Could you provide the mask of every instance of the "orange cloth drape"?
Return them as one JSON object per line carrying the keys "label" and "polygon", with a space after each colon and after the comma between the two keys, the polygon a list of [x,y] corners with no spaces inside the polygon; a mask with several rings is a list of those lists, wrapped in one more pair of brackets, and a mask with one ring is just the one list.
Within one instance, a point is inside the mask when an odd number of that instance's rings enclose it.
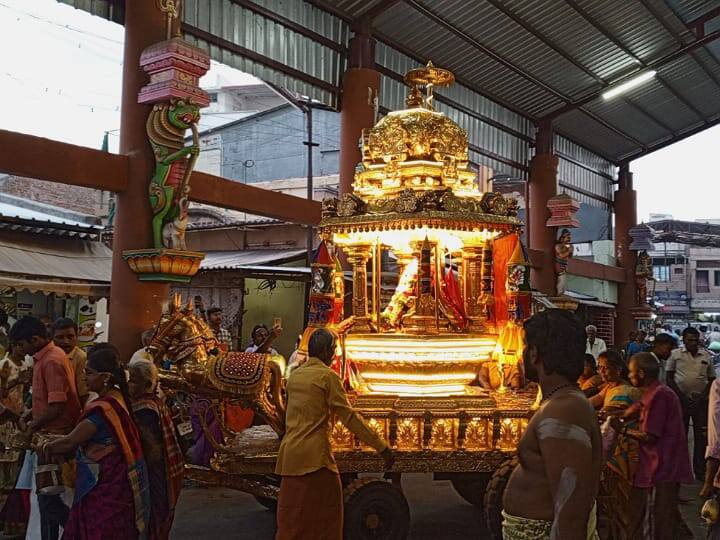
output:
{"label": "orange cloth drape", "polygon": [[493,265],[494,287],[494,315],[497,328],[502,328],[506,321],[508,320],[506,283],[507,275],[507,265],[513,254],[519,242],[518,234],[512,233],[494,240],[493,245]]}

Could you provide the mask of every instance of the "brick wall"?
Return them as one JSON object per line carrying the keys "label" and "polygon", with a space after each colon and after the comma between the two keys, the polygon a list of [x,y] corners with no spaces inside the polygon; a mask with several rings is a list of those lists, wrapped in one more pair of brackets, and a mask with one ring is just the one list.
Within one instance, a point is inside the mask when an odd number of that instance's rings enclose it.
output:
{"label": "brick wall", "polygon": [[0,176],[0,192],[10,195],[90,215],[97,216],[107,215],[108,194],[96,189],[74,186],[28,178],[9,175],[4,177]]}
{"label": "brick wall", "polygon": [[615,310],[607,308],[593,307],[591,313],[592,324],[596,326],[598,330],[598,337],[604,340],[609,347],[615,344],[614,328],[615,324]]}

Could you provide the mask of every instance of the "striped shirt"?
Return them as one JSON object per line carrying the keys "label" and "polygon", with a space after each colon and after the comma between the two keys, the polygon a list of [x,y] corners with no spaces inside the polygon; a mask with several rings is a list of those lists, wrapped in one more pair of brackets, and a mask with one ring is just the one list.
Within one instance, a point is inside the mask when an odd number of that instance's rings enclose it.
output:
{"label": "striped shirt", "polygon": [[231,333],[226,329],[221,327],[219,330],[213,330],[215,336],[218,341],[221,348],[227,351],[232,351],[234,350]]}

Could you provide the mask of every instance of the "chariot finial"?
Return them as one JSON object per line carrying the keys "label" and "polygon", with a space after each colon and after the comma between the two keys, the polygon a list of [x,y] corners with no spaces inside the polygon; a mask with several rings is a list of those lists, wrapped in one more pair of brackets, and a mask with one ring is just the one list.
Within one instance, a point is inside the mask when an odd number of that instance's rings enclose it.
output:
{"label": "chariot finial", "polygon": [[[446,87],[452,85],[455,81],[453,73],[445,69],[435,67],[430,60],[425,67],[413,69],[409,71],[405,76],[405,81],[411,88],[410,93],[406,99],[406,103],[408,107],[415,107],[424,106],[428,109],[433,110],[433,87]],[[425,89],[425,97],[422,96],[421,87]]]}

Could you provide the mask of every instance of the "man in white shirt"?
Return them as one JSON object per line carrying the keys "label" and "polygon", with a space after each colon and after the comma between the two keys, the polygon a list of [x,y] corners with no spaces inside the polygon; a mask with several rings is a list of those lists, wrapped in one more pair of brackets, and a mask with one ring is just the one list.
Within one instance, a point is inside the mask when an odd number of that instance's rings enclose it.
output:
{"label": "man in white shirt", "polygon": [[711,384],[715,377],[714,367],[710,353],[705,349],[699,347],[700,332],[696,329],[688,326],[683,332],[683,339],[684,347],[674,350],[667,362],[666,369],[667,385],[676,392],[681,403],[686,431],[689,427],[691,418],[693,423],[694,445],[693,465],[695,475],[698,480],[704,480],[705,470],[705,451],[707,444],[708,398]]}
{"label": "man in white shirt", "polygon": [[597,337],[597,327],[593,325],[588,325],[585,329],[587,338],[586,345],[586,354],[590,354],[597,360],[600,354],[607,351],[607,347],[603,339]]}

